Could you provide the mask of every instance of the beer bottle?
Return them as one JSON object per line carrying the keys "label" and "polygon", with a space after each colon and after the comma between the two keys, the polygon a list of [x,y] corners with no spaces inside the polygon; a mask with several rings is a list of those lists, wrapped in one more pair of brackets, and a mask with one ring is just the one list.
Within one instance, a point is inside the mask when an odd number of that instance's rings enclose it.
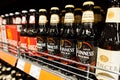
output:
{"label": "beer bottle", "polygon": [[22,18],[21,25],[22,23],[21,31],[20,35],[23,36],[27,36],[27,28],[28,24],[27,26],[28,20],[28,11],[24,10],[22,10],[22,15],[21,13]]}
{"label": "beer bottle", "polygon": [[79,26],[80,26],[82,18],[82,9],[80,8],[75,8],[74,12],[75,14],[75,23],[76,27]]}
{"label": "beer bottle", "polygon": [[15,24],[17,25],[21,25],[21,16],[20,12],[15,12]]}
{"label": "beer bottle", "polygon": [[28,17],[29,20],[27,32],[28,38],[27,42],[28,44],[29,55],[31,56],[35,56],[35,54],[34,54],[37,50],[36,46],[37,42],[36,38],[37,32],[37,17],[36,10],[34,9],[30,9],[29,12],[29,19]]}
{"label": "beer bottle", "polygon": [[[50,12],[50,23],[48,31],[47,44],[47,49],[49,54],[57,56],[60,56],[60,21],[59,12],[59,8],[57,7],[51,7]],[[56,58],[48,57],[49,60],[57,60],[55,61],[59,60]],[[52,64],[53,64],[55,63],[49,62]]]}
{"label": "beer bottle", "polygon": [[[80,8],[75,8],[75,12],[74,10],[75,16],[75,22],[76,32],[78,32],[81,30],[81,26],[82,14],[82,9]],[[78,34],[80,33],[76,33]]]}
{"label": "beer bottle", "polygon": [[103,19],[100,9],[101,11],[101,7],[99,6],[94,6],[94,29],[96,36],[95,35],[95,40],[98,41],[101,35],[101,33],[104,27],[103,24],[104,26],[102,19],[103,21]]}
{"label": "beer bottle", "polygon": [[6,20],[5,15],[1,15],[2,19],[2,25],[6,25]]}
{"label": "beer bottle", "polygon": [[13,16],[14,14],[13,13],[9,13],[9,24],[13,24]]}
{"label": "beer bottle", "polygon": [[32,37],[36,36],[37,30],[36,32],[37,25],[36,20],[37,22],[36,16],[37,18],[36,10],[34,9],[30,9],[29,12],[28,16],[29,14],[29,19],[28,17],[29,20],[27,34],[28,32],[28,36]]}
{"label": "beer bottle", "polygon": [[[99,68],[105,69],[103,70],[97,69],[96,70],[97,78],[100,80],[120,80],[120,76],[117,74],[113,73],[112,72],[117,72],[115,73],[120,73],[120,61],[119,63],[120,57],[120,13],[119,0],[111,0],[111,4],[112,4],[110,8],[107,9],[107,13],[106,17],[104,30],[102,32],[101,37],[99,41],[99,43],[97,55],[97,65],[95,65]],[[108,72],[110,71],[113,71],[111,72]],[[104,71],[107,70],[108,70],[108,71]]]}
{"label": "beer bottle", "polygon": [[21,56],[25,57],[24,56],[27,51],[27,34],[28,20],[28,11],[24,10],[22,10],[22,15],[21,13],[22,19],[21,23],[22,25],[20,35],[20,44],[21,50],[20,50],[23,55]]}
{"label": "beer bottle", "polygon": [[40,52],[46,52],[47,54],[47,28],[48,24],[47,17],[47,13],[46,9],[39,9],[39,21],[38,22],[39,26],[37,34],[37,51]]}
{"label": "beer bottle", "polygon": [[[47,29],[48,25],[48,21],[47,10],[45,9],[39,9],[39,13],[38,16],[39,14],[38,24],[38,28],[37,32],[38,30],[37,35],[37,51],[39,52],[39,56],[38,59],[45,62],[45,60],[40,57],[46,57],[46,55],[40,54],[42,52],[47,53],[47,33],[48,27]],[[39,62],[39,64],[43,65],[43,63]]]}
{"label": "beer bottle", "polygon": [[[65,8],[66,11],[64,20],[63,33],[61,34],[60,45],[60,49],[62,57],[65,58],[72,60],[75,60],[75,56],[76,50],[75,51],[76,43],[76,37],[75,39],[76,33],[74,27],[75,27],[74,24],[74,5],[68,4],[70,5],[66,5]],[[70,70],[69,66],[68,68],[67,65],[74,65],[74,64],[68,61],[61,60],[63,61],[60,61],[64,64],[66,64],[66,66],[62,66],[60,66],[66,69]],[[62,71],[64,74],[69,75],[70,75],[70,74],[64,71]]]}
{"label": "beer bottle", "polygon": [[12,20],[14,26],[16,23],[15,17],[16,17],[15,13],[13,13]]}
{"label": "beer bottle", "polygon": [[[83,11],[82,16],[81,29],[79,30],[77,30],[77,39],[76,50],[76,54],[78,62],[85,64],[89,64],[90,65],[95,66],[96,61],[96,57],[97,51],[96,52],[97,48],[95,38],[94,23],[94,10],[93,12],[94,2],[92,1],[85,1],[83,4]],[[81,65],[77,65],[78,68],[84,70],[85,72],[88,68],[87,66]],[[87,73],[80,71],[78,73],[82,74],[82,75],[86,76]],[[94,69],[92,68],[90,68],[90,71],[94,72]],[[82,80],[87,80],[84,78],[82,78]]]}
{"label": "beer bottle", "polygon": [[5,14],[6,25],[10,24],[9,23],[9,15],[7,14]]}
{"label": "beer bottle", "polygon": [[62,10],[61,13],[61,17],[60,22],[61,20],[60,24],[61,22],[60,34],[62,34],[64,27],[63,28],[64,23],[65,11],[66,10]]}

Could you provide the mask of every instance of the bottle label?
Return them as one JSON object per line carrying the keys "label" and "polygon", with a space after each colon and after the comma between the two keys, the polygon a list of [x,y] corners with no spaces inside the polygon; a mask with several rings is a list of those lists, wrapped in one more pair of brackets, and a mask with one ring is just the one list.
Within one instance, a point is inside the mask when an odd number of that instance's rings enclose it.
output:
{"label": "bottle label", "polygon": [[113,22],[111,23],[116,22],[120,23],[120,8],[109,8],[107,12],[106,22]]}
{"label": "bottle label", "polygon": [[27,23],[26,16],[22,16],[22,24],[26,24]]}
{"label": "bottle label", "polygon": [[38,38],[37,36],[37,50],[40,52],[45,52],[47,49],[47,44],[46,37],[39,36]]}
{"label": "bottle label", "polygon": [[16,24],[21,24],[21,18],[20,17],[16,17]]}
{"label": "bottle label", "polygon": [[60,49],[62,56],[62,57],[66,58],[70,58],[68,59],[73,58],[75,57],[75,43],[74,39],[69,39],[65,40],[67,39],[64,39],[60,40]]}
{"label": "bottle label", "polygon": [[39,24],[43,24],[47,23],[47,17],[44,15],[40,15],[39,18]]}
{"label": "bottle label", "polygon": [[32,37],[28,37],[28,49],[35,51],[37,51],[36,45],[37,43],[36,38]]}
{"label": "bottle label", "polygon": [[60,52],[60,50],[59,45],[60,47],[60,42],[58,38],[52,38],[48,37],[47,40],[47,45],[48,53],[54,55],[61,53]]}
{"label": "bottle label", "polygon": [[20,47],[25,48],[20,50],[23,52],[26,50],[27,50],[27,37],[25,35],[24,37],[20,36]]}
{"label": "bottle label", "polygon": [[3,23],[5,26],[6,22],[6,19],[3,19],[2,21],[2,25]]}
{"label": "bottle label", "polygon": [[35,16],[33,15],[31,15],[29,21],[30,24],[34,24],[35,22]]}
{"label": "bottle label", "polygon": [[[96,69],[96,72],[98,80],[119,80],[119,75],[113,73],[107,72],[110,71],[114,72],[119,73],[120,69],[120,61],[119,63],[120,59],[120,51],[105,50],[105,49],[98,48],[97,61],[97,65],[95,65],[99,68],[105,69],[104,70]],[[105,70],[109,70],[107,71],[103,71]]]}
{"label": "bottle label", "polygon": [[81,63],[88,64],[96,65],[92,63],[95,63],[96,58],[96,54],[97,50],[95,53],[96,47],[95,48],[93,44],[95,43],[91,42],[85,42],[77,41],[76,51],[76,55]]}
{"label": "bottle label", "polygon": [[54,23],[52,24],[56,23],[59,23],[59,15],[57,14],[52,14],[50,19],[50,23]]}
{"label": "bottle label", "polygon": [[82,15],[82,22],[94,22],[94,15],[93,11],[84,11]]}
{"label": "bottle label", "polygon": [[67,13],[65,14],[64,23],[74,23],[74,14],[72,13]]}
{"label": "bottle label", "polygon": [[13,24],[16,24],[15,18],[14,17],[12,18]]}

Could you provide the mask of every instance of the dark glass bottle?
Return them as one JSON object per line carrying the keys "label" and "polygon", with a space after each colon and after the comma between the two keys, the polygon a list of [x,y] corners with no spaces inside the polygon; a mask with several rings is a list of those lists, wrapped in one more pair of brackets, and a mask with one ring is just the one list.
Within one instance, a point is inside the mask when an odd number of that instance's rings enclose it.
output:
{"label": "dark glass bottle", "polygon": [[81,28],[81,24],[82,16],[82,9],[80,8],[75,8],[75,12],[74,10],[75,16],[75,22],[76,32],[80,32]]}
{"label": "dark glass bottle", "polygon": [[[80,30],[77,30],[77,39],[76,50],[76,54],[78,62],[85,64],[88,64],[94,66],[96,65],[96,61],[97,49],[95,38],[94,23],[94,10],[93,12],[94,2],[92,1],[87,1],[83,3],[83,11],[82,15],[81,28]],[[88,67],[81,64],[82,65],[77,65],[78,68],[83,70],[87,71],[87,69]],[[87,75],[87,73],[82,71],[77,72],[85,76]],[[92,68],[89,69],[91,70],[89,71],[94,72],[94,69]],[[82,80],[86,80],[88,79],[82,78]],[[96,80],[95,78],[94,80]]]}
{"label": "dark glass bottle", "polygon": [[12,69],[11,72],[12,79],[13,78],[17,77],[15,76],[16,74],[16,70]]}
{"label": "dark glass bottle", "polygon": [[27,39],[29,54],[29,56],[36,56],[37,47],[36,49],[37,42],[36,38],[37,32],[37,14],[35,9],[31,9],[30,8],[29,12],[28,16],[29,14],[28,20],[29,18],[28,25],[27,33],[28,39]]}
{"label": "dark glass bottle", "polygon": [[80,26],[82,18],[82,9],[80,8],[75,8],[74,12],[75,14],[75,23],[76,27]]}
{"label": "dark glass bottle", "polygon": [[101,33],[104,27],[103,24],[104,26],[102,19],[103,21],[103,19],[100,9],[101,11],[101,7],[99,6],[94,6],[94,29],[96,36],[95,35],[95,40],[98,41],[101,35]]}
{"label": "dark glass bottle", "polygon": [[26,10],[22,10],[21,14],[22,12],[21,17],[22,17],[21,26],[20,39],[20,48],[21,46],[20,50],[23,57],[25,57],[23,56],[27,54],[27,35],[28,21],[28,11]]}
{"label": "dark glass bottle", "polygon": [[[107,13],[106,18],[104,30],[102,32],[101,37],[99,41],[98,51],[97,58],[97,65],[95,65],[99,68],[105,69],[103,70],[96,69],[97,78],[103,80],[120,80],[120,76],[117,74],[112,73],[108,72],[109,70],[110,71],[118,73],[120,72],[120,67],[119,63],[120,59],[119,61],[120,57],[120,9],[119,4],[120,4],[118,0],[111,0],[111,4],[112,4],[110,8],[107,9]],[[108,70],[108,71],[106,71],[104,70]]]}
{"label": "dark glass bottle", "polygon": [[[75,39],[76,35],[74,21],[75,20],[74,15],[74,5],[68,4],[70,5],[66,5],[65,8],[66,11],[64,20],[63,33],[61,34],[60,45],[60,49],[62,57],[65,58],[72,60],[75,60],[75,55],[76,51],[75,47],[76,49],[76,37]],[[66,64],[66,66],[62,66],[60,66],[66,69],[70,70],[69,66],[68,68],[67,65],[74,65],[74,64],[68,61],[61,60],[63,61],[60,61],[64,64]],[[70,75],[68,72],[62,71],[64,74],[69,75]]]}
{"label": "dark glass bottle", "polygon": [[[50,23],[48,31],[47,44],[47,49],[49,54],[57,56],[60,56],[60,21],[59,12],[59,8],[57,7],[52,7],[50,11]],[[59,59],[56,58],[48,57],[49,60],[53,60],[57,61]],[[51,64],[53,64],[52,61]]]}
{"label": "dark glass bottle", "polygon": [[29,18],[28,28],[27,32],[28,36],[32,37],[36,37],[37,30],[36,32],[37,26],[37,14],[35,9],[30,9],[29,11],[29,15],[28,13],[29,17],[28,20]]}
{"label": "dark glass bottle", "polygon": [[2,25],[6,25],[6,20],[5,15],[1,15],[2,19]]}
{"label": "dark glass bottle", "polygon": [[9,15],[7,14],[5,14],[6,25],[10,24],[9,23]]}
{"label": "dark glass bottle", "polygon": [[20,25],[21,25],[21,16],[20,12],[15,12],[15,24]]}
{"label": "dark glass bottle", "polygon": [[23,36],[27,36],[27,32],[28,20],[28,11],[26,10],[22,10],[22,14],[21,15],[22,19],[21,24],[22,24],[21,31],[20,35]]}
{"label": "dark glass bottle", "polygon": [[[48,17],[47,10],[45,9],[39,9],[39,13],[38,16],[39,14],[38,24],[38,28],[37,32],[38,30],[37,35],[37,50],[39,54],[37,55],[39,55],[38,59],[41,61],[45,61],[44,62],[46,61],[42,58],[40,57],[46,57],[46,55],[41,54],[41,52],[46,53],[48,53],[47,48],[47,39],[48,25]],[[43,65],[43,63],[39,62],[39,64]]]}
{"label": "dark glass bottle", "polygon": [[11,24],[12,26],[13,22],[13,18],[14,14],[13,13],[9,13],[9,24]]}
{"label": "dark glass bottle", "polygon": [[47,13],[46,9],[39,9],[39,19],[38,23],[39,25],[37,35],[37,51],[40,52],[46,52],[47,54],[47,32],[48,22],[47,17]]}
{"label": "dark glass bottle", "polygon": [[61,17],[60,21],[61,25],[60,31],[61,35],[63,32],[64,26],[63,28],[64,24],[65,12],[65,10],[62,10],[61,13]]}

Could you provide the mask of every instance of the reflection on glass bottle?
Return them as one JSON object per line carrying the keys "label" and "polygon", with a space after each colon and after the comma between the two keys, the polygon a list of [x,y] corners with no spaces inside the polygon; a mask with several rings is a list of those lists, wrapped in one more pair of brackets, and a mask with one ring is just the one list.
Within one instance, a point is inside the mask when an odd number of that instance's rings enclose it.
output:
{"label": "reflection on glass bottle", "polygon": [[107,9],[106,21],[105,22],[105,27],[101,35],[101,37],[99,41],[98,53],[97,58],[97,65],[95,65],[99,68],[103,68],[101,69],[109,70],[107,71],[96,69],[97,78],[99,79],[106,80],[120,80],[120,76],[116,74],[108,72],[108,71],[112,71],[118,73],[119,73],[120,69],[120,61],[119,63],[120,55],[120,12],[119,1],[117,0],[113,0],[111,1],[112,5],[111,7]]}

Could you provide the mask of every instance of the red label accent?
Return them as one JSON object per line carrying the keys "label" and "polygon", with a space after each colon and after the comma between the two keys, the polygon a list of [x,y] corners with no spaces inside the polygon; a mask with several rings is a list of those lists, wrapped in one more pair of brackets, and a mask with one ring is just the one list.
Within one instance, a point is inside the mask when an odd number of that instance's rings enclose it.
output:
{"label": "red label accent", "polygon": [[36,38],[32,37],[28,37],[28,49],[32,50],[37,51],[37,50],[36,46],[37,42]]}
{"label": "red label accent", "polygon": [[[11,46],[12,45],[15,46],[17,47],[18,45],[20,35],[18,31],[17,30],[17,25],[6,25],[6,31],[8,42],[10,44],[12,44],[10,45],[9,46],[9,51],[10,51],[16,54],[17,53],[13,52],[17,49],[16,48]],[[12,49],[12,50],[11,51],[11,49]],[[13,50],[14,50],[14,51],[13,51]]]}
{"label": "red label accent", "polygon": [[27,44],[27,37],[25,36],[26,37],[20,36],[20,47],[21,47],[27,50],[28,45]]}

